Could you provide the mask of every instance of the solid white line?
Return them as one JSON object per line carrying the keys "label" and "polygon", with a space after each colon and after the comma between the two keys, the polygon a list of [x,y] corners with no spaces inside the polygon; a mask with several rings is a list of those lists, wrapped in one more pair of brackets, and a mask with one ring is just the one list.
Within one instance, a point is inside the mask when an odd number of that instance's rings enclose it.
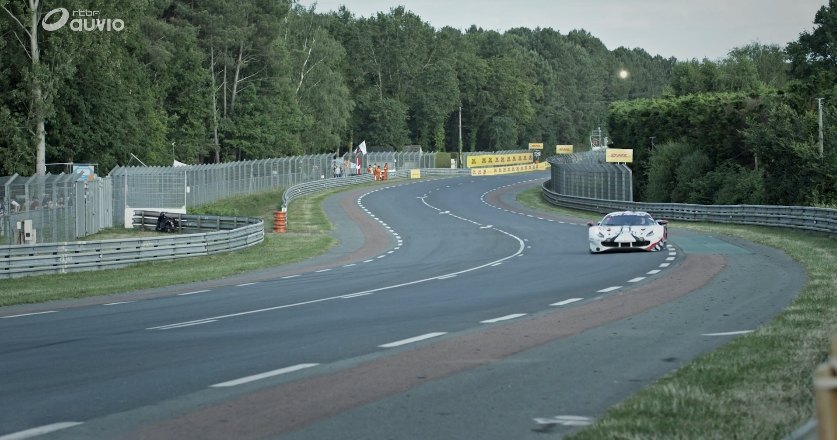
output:
{"label": "solid white line", "polygon": [[116,305],[127,304],[137,302],[135,301],[122,301],[124,302],[120,302],[108,303],[102,305],[104,306],[112,306]]}
{"label": "solid white line", "polygon": [[0,319],[14,318],[19,317],[23,317],[37,315],[53,313],[57,313],[57,311],[46,311],[42,312],[37,312],[22,314],[15,315],[5,316],[0,317]]}
{"label": "solid white line", "polygon": [[643,280],[647,277],[637,277],[627,281],[630,283],[635,283]]}
{"label": "solid white line", "polygon": [[416,342],[440,336],[447,334],[444,332],[434,332],[414,337],[381,345],[378,347],[385,348],[391,348]]}
{"label": "solid white line", "polygon": [[231,387],[260,380],[263,379],[293,372],[313,367],[320,365],[316,363],[308,363],[306,364],[300,364],[259,374],[253,375],[230,381],[211,385],[211,387]]}
{"label": "solid white line", "polygon": [[505,316],[492,319],[480,321],[482,323],[494,323],[509,320],[518,318],[527,315],[524,313],[520,313],[522,314],[515,314],[507,315]]}
{"label": "solid white line", "polygon": [[596,291],[599,293],[605,293],[610,292],[621,288],[624,286],[614,286],[610,287]]}
{"label": "solid white line", "polygon": [[255,282],[251,282],[247,283],[244,283],[236,285],[236,287],[241,287],[248,286],[256,284]]}
{"label": "solid white line", "polygon": [[447,274],[449,275],[440,276],[435,279],[442,280],[450,278],[456,277],[456,275],[454,274]]}
{"label": "solid white line", "polygon": [[561,306],[569,304],[575,302],[583,300],[583,298],[572,298],[565,300],[551,304],[549,305],[554,306]]}
{"label": "solid white line", "polygon": [[702,336],[724,336],[739,335],[744,334],[751,333],[755,330],[743,330],[741,331],[724,332],[720,333],[710,333],[702,334]]}
{"label": "solid white line", "polygon": [[82,422],[60,422],[47,425],[13,433],[2,436],[0,436],[0,440],[22,440],[43,435],[60,430],[70,428],[82,424]]}
{"label": "solid white line", "polygon": [[183,293],[178,294],[178,296],[185,296],[202,293],[208,292],[211,290],[197,290],[199,291],[195,291]]}

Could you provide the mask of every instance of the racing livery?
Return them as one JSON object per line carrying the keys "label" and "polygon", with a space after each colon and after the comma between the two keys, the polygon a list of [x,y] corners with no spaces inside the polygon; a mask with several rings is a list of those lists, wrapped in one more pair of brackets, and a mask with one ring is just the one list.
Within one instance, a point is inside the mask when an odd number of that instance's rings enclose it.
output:
{"label": "racing livery", "polygon": [[599,223],[588,222],[589,249],[591,253],[596,253],[614,250],[633,250],[656,251],[662,250],[665,246],[667,237],[667,220],[654,220],[648,213],[640,211],[622,211],[609,213]]}

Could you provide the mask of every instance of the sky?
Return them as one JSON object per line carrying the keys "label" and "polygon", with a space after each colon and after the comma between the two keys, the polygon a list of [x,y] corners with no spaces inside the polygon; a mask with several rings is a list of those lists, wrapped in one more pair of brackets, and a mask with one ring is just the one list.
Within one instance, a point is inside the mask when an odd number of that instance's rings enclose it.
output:
{"label": "sky", "polygon": [[[629,48],[642,48],[651,54],[680,60],[703,59],[717,60],[725,57],[731,49],[753,43],[785,45],[796,40],[803,31],[812,32],[815,13],[826,4],[828,0],[513,0],[316,0],[316,9],[320,13],[336,10],[343,4],[356,16],[368,17],[401,5],[437,29],[447,26],[465,30],[472,25],[501,32],[517,27],[554,29],[565,35],[574,29],[584,29],[602,41],[609,50],[622,46]],[[315,0],[299,0],[300,4],[307,7],[313,4]]]}

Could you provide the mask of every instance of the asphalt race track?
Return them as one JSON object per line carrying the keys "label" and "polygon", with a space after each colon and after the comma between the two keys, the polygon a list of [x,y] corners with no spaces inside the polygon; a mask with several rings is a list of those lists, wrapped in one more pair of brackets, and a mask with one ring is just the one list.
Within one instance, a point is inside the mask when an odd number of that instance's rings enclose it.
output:
{"label": "asphalt race track", "polygon": [[672,228],[667,251],[650,253],[588,254],[586,224],[525,209],[514,201],[516,192],[542,184],[547,173],[408,181],[341,193],[326,200],[325,206],[340,242],[329,254],[301,263],[223,280],[87,300],[0,309],[0,440],[27,438],[62,439],[164,438],[239,439],[271,438],[292,439],[558,438],[592,422],[611,406],[693,358],[767,321],[791,301],[805,283],[805,272],[780,251],[722,237],[708,237]]}

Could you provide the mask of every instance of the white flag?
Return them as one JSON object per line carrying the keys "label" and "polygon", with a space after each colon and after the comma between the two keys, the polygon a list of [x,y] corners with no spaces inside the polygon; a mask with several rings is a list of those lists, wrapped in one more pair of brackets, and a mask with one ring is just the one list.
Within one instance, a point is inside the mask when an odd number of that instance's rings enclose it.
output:
{"label": "white flag", "polygon": [[356,154],[359,150],[360,153],[365,155],[367,153],[365,140],[364,139],[358,146],[356,150]]}

